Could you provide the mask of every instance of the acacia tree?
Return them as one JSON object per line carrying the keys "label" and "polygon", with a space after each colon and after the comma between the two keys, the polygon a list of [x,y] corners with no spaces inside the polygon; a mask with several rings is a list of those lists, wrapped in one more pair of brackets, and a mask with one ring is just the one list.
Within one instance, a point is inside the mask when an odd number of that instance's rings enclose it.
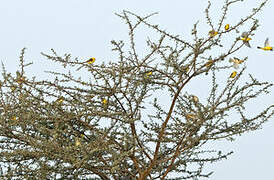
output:
{"label": "acacia tree", "polygon": [[[266,2],[262,3],[247,16],[234,24],[225,26],[227,13],[232,4],[240,3],[241,0],[226,0],[222,9],[223,13],[215,26],[209,15],[211,2],[205,10],[206,18],[210,33],[199,37],[197,28],[199,23],[195,23],[192,31],[193,41],[188,42],[179,36],[170,34],[147,20],[154,14],[143,17],[127,11],[117,14],[129,27],[129,40],[127,44],[122,41],[111,41],[114,51],[118,53],[117,61],[107,64],[96,62],[94,57],[86,62],[82,62],[68,54],[61,56],[52,49],[52,54],[41,53],[48,59],[60,63],[66,68],[70,67],[68,73],[46,71],[54,76],[54,80],[37,80],[37,78],[27,78],[25,71],[30,64],[24,61],[25,48],[20,55],[20,68],[14,76],[3,68],[1,87],[0,147],[1,177],[19,179],[26,178],[53,179],[188,179],[199,177],[207,177],[211,174],[203,171],[207,162],[216,162],[228,157],[232,152],[224,153],[215,149],[205,151],[204,146],[209,143],[218,140],[234,140],[235,136],[250,131],[257,130],[265,122],[273,116],[273,104],[257,114],[252,114],[245,109],[247,102],[256,100],[259,95],[266,93],[274,85],[268,82],[261,82],[251,75],[241,84],[246,67],[241,63],[247,60],[231,59],[235,66],[241,64],[241,70],[233,72],[222,84],[218,83],[219,78],[225,78],[221,74],[225,71],[235,68],[228,61],[235,53],[242,50],[254,34],[259,22],[254,17],[262,8]],[[135,32],[139,25],[144,25],[158,33],[159,39],[155,41],[147,40],[147,54],[143,55],[137,54]],[[211,76],[211,84],[207,87],[209,91],[208,97],[199,97],[185,91],[185,86],[198,77],[206,77]],[[86,70],[89,80],[84,80],[74,76],[74,71]],[[230,34],[230,45],[223,46],[222,39]],[[229,116],[235,111],[238,117],[233,121],[228,121]],[[242,27],[248,28],[242,37],[238,34],[244,31]],[[213,53],[216,48],[220,49],[219,54]]]}

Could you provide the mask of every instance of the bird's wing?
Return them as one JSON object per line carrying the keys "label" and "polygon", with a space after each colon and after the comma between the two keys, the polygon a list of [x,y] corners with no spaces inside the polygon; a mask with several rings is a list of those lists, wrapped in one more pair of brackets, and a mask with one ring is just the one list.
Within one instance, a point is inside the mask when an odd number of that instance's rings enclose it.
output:
{"label": "bird's wing", "polygon": [[270,46],[269,45],[269,38],[266,38],[264,45],[266,47]]}
{"label": "bird's wing", "polygon": [[243,37],[247,37],[248,35],[248,33],[247,32],[243,32],[241,36]]}
{"label": "bird's wing", "polygon": [[239,68],[239,65],[236,63],[234,63],[233,66],[236,70],[237,69]]}
{"label": "bird's wing", "polygon": [[244,43],[247,47],[251,48],[251,47],[248,41],[244,41]]}

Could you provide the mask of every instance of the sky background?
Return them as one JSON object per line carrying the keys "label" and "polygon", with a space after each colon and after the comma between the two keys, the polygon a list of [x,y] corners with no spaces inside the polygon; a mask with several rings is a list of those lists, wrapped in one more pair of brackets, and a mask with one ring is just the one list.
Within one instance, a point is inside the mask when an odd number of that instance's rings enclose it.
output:
{"label": "sky background", "polygon": [[[40,55],[40,52],[50,52],[51,48],[55,49],[60,55],[66,53],[71,53],[73,57],[77,57],[84,60],[92,56],[97,58],[97,61],[110,61],[117,57],[111,51],[110,40],[128,40],[128,30],[126,25],[113,13],[119,13],[123,10],[129,10],[139,15],[146,15],[155,12],[159,12],[159,14],[151,18],[150,22],[156,24],[174,34],[178,34],[185,39],[191,41],[190,33],[194,23],[200,21],[198,28],[200,34],[206,36],[209,28],[205,23],[204,9],[207,7],[207,1],[203,0],[190,1],[174,0],[170,1],[158,0],[140,0],[136,1],[122,0],[109,1],[111,0],[49,0],[45,1],[39,0],[11,0],[7,1],[0,1],[0,20],[1,24],[0,33],[0,60],[5,64],[7,71],[14,73],[18,67],[18,63],[20,52],[23,47],[27,47],[26,54],[26,60],[35,63],[27,69],[28,76],[37,76],[43,78],[49,78],[43,71],[50,70],[63,71],[60,68],[55,66]],[[273,117],[270,121],[264,124],[263,129],[240,136],[237,140],[231,143],[226,142],[222,143],[218,142],[215,145],[227,151],[233,150],[234,154],[227,160],[208,165],[207,171],[216,171],[210,179],[215,180],[247,179],[251,180],[266,179],[273,178],[274,156],[274,121]],[[260,26],[256,34],[251,42],[252,48],[243,48],[240,55],[249,57],[247,67],[247,71],[260,80],[273,82],[273,70],[274,64],[273,57],[273,52],[266,52],[255,49],[256,45],[263,45],[265,38],[268,37],[274,43],[274,35],[273,31],[274,21],[273,16],[274,2],[270,1],[264,9],[256,16],[260,21]],[[246,0],[246,1],[233,6],[226,21],[231,24],[236,23],[239,19],[244,17],[249,14],[254,7],[259,4],[260,0]],[[254,112],[268,104],[274,104],[273,91],[272,87],[272,93],[257,100],[250,104],[248,111]],[[217,20],[221,15],[222,0],[212,0],[211,16]],[[201,84],[195,83],[188,89],[193,89],[193,93],[202,95],[201,88]],[[140,54],[145,50],[145,44],[141,44],[141,40],[137,47]],[[144,38],[147,29],[143,26],[145,28],[140,30],[140,39]],[[246,29],[243,25],[241,30]]]}

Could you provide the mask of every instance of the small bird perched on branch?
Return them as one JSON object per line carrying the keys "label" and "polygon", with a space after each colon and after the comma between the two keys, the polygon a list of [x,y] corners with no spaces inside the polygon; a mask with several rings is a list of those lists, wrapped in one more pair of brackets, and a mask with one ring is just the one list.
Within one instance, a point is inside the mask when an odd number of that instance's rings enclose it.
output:
{"label": "small bird perched on branch", "polygon": [[227,24],[224,26],[224,28],[226,31],[229,30],[230,26],[231,25]]}
{"label": "small bird perched on branch", "polygon": [[236,70],[237,69],[239,68],[239,64],[243,63],[244,61],[245,60],[241,60],[235,57],[232,58],[231,59],[230,57],[229,62],[233,62],[234,63],[233,66]]}
{"label": "small bird perched on branch", "polygon": [[[96,58],[92,57],[91,58],[87,60],[84,62],[83,63],[92,64],[95,62]],[[85,66],[84,65],[80,66],[77,70],[77,71],[81,69],[81,68]],[[82,63],[81,63],[81,64],[82,64]]]}
{"label": "small bird perched on branch", "polygon": [[57,103],[62,104],[64,100],[64,97],[63,96],[59,97],[56,101]]}
{"label": "small bird perched on branch", "polygon": [[93,64],[95,62],[96,58],[93,57],[89,59],[86,61],[86,63],[91,64]]}
{"label": "small bird perched on branch", "polygon": [[243,42],[247,47],[251,48],[249,41],[252,40],[249,36],[248,38],[248,33],[247,32],[243,32],[241,36],[240,40],[244,41]]}
{"label": "small bird perched on branch", "polygon": [[214,30],[210,30],[212,31],[209,31],[209,36],[212,37],[216,36],[218,33],[218,32]]}
{"label": "small bird perched on branch", "polygon": [[233,71],[230,76],[230,78],[234,78],[237,74],[237,72],[235,71]]}

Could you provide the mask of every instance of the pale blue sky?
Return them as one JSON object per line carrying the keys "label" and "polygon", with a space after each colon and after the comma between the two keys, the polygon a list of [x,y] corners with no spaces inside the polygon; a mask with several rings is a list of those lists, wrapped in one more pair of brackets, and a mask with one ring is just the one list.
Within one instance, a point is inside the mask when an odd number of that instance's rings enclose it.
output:
{"label": "pale blue sky", "polygon": [[[10,0],[8,1],[0,1],[0,20],[1,24],[0,33],[0,60],[4,62],[8,71],[14,72],[18,66],[18,59],[20,51],[23,47],[27,47],[26,59],[35,63],[28,71],[28,75],[36,75],[40,77],[48,77],[42,75],[42,71],[48,69],[56,69],[52,65],[41,56],[40,51],[49,52],[51,48],[55,49],[59,54],[71,53],[73,57],[77,57],[85,59],[91,56],[95,56],[98,61],[108,61],[116,57],[111,51],[110,40],[127,39],[127,27],[114,13],[118,13],[125,9],[140,15],[146,15],[153,12],[160,12],[150,20],[155,24],[159,24],[165,29],[176,34],[179,34],[187,40],[191,40],[189,35],[194,23],[198,20],[203,21],[205,20],[203,11],[207,4],[205,0],[186,1],[180,0],[172,0],[168,1],[164,0],[135,0],[117,0],[113,1],[107,0],[27,0]],[[215,172],[210,179],[215,180],[247,179],[251,180],[266,179],[273,178],[274,156],[274,124],[273,119],[265,124],[262,130],[243,135],[236,141],[232,143],[225,143],[226,147],[220,143],[215,143],[223,149],[232,150],[235,152],[228,160],[217,163],[210,166],[209,171],[214,170]],[[252,49],[246,48],[240,51],[245,56],[249,56],[248,65],[248,72],[252,74],[260,80],[265,80],[273,82],[274,52],[264,52],[256,49],[256,45],[262,45],[266,37],[270,37],[270,42],[274,42],[274,36],[273,31],[274,23],[273,14],[274,4],[271,0],[258,16],[261,25],[254,38],[251,43]],[[236,20],[246,16],[261,0],[248,0],[235,6],[228,17],[227,22],[232,24]],[[251,104],[249,111],[252,112],[257,110],[261,106],[274,103],[273,92],[272,87],[272,93]],[[215,18],[220,16],[220,10],[223,0],[212,0],[212,14]],[[203,25],[199,27],[201,32],[208,32],[208,26]],[[199,94],[200,87],[198,83],[191,88]],[[138,43],[138,49],[140,52],[146,47]]]}

